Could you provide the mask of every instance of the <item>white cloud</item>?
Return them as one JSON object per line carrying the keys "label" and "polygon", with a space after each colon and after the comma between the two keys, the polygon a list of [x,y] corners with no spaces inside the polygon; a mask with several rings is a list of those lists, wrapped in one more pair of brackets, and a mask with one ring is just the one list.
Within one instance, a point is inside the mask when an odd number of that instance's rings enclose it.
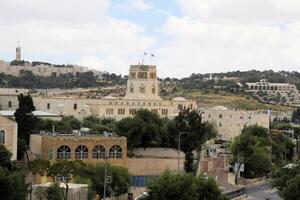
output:
{"label": "white cloud", "polygon": [[[128,65],[136,63],[141,60],[141,55],[144,51],[153,52],[156,56],[154,60],[158,67],[159,76],[183,77],[195,72],[214,72],[234,70],[263,69],[286,70],[298,70],[300,63],[300,12],[300,0],[177,0],[178,4],[182,10],[183,17],[168,16],[173,12],[163,12],[169,17],[162,27],[155,27],[163,36],[158,38],[159,33],[155,32],[155,37],[145,33],[148,22],[138,24],[125,20],[109,17],[107,11],[114,1],[104,0],[91,0],[87,1],[77,0],[62,1],[58,0],[32,0],[28,1],[20,0],[6,0],[0,2],[0,54],[11,50],[12,54],[17,40],[21,41],[24,58],[29,60],[33,59],[57,63],[52,58],[112,72],[128,74]],[[128,0],[122,5],[131,5],[130,9],[147,10],[157,14],[159,10],[147,1],[137,0]]]}
{"label": "white cloud", "polygon": [[181,77],[190,75],[192,73],[200,73],[255,69],[260,70],[268,69],[279,70],[299,70],[300,62],[299,51],[300,53],[300,13],[295,11],[300,11],[300,1],[286,0],[268,0],[264,1],[258,0],[177,0],[182,9],[185,16],[181,17],[169,17],[160,30],[168,39],[157,51],[160,63],[159,68],[162,76],[172,76]]}
{"label": "white cloud", "polygon": [[147,3],[143,0],[130,0],[130,4],[134,9],[141,10],[148,10],[153,8],[153,6],[149,3]]}
{"label": "white cloud", "polygon": [[[25,59],[31,60],[31,57],[26,57],[26,55],[34,55],[35,59],[43,60],[43,55],[52,56],[63,60],[66,55],[72,57],[73,61],[87,66],[91,65],[99,69],[119,73],[128,73],[128,66],[134,61],[138,61],[135,57],[156,43],[155,38],[144,35],[144,28],[136,24],[129,21],[116,19],[107,16],[106,12],[109,2],[105,0],[90,0],[86,2],[79,0],[66,1],[50,0],[44,0],[42,4],[40,0],[33,0],[25,3],[20,0],[13,0],[9,1],[0,1],[1,10],[6,10],[6,15],[0,12],[0,52],[6,52],[11,49],[13,51],[17,40],[21,40],[21,45],[23,49],[23,54]],[[57,63],[57,60],[44,60],[50,62]],[[70,58],[65,58],[65,60],[70,60]],[[11,10],[14,10],[12,15]]]}
{"label": "white cloud", "polygon": [[300,0],[177,0],[178,3],[185,15],[195,17],[208,22],[222,22],[253,23],[253,22],[258,23],[285,23],[296,19],[300,19]]}

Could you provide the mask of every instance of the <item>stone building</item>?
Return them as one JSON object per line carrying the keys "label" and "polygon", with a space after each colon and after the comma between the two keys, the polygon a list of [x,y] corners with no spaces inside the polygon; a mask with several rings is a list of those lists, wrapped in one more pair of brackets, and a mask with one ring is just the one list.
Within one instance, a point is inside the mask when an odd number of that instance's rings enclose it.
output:
{"label": "stone building", "polygon": [[255,125],[261,126],[269,129],[270,119],[270,115],[266,113],[260,112],[249,111],[237,110],[231,110],[223,106],[218,106],[211,108],[207,109],[203,109],[203,121],[207,121],[213,123],[216,128],[222,140],[229,140],[241,134],[242,129],[246,126]]}
{"label": "stone building", "polygon": [[0,145],[4,145],[12,154],[11,160],[16,160],[17,158],[17,134],[18,130],[17,123],[14,121],[8,118],[1,116],[0,117]]}
{"label": "stone building", "polygon": [[266,80],[267,79],[263,79],[259,81],[261,82],[251,83],[246,83],[248,91],[254,92],[257,91],[264,91],[268,93],[298,93],[296,86],[288,83],[271,83]]}
{"label": "stone building", "polygon": [[[67,65],[59,67],[49,64],[42,64],[32,65],[32,64],[28,62],[26,63],[22,66],[18,65],[19,66],[12,65],[8,62],[6,62],[2,60],[0,60],[0,73],[3,73],[15,76],[20,76],[20,72],[23,70],[31,71],[34,75],[47,77],[48,76],[54,75],[59,76],[57,75],[71,73],[76,76],[76,73],[81,73],[90,71],[94,73],[94,75],[98,75],[100,77],[102,76],[103,72],[97,71],[99,70],[89,69],[86,67],[75,65]],[[21,61],[21,48],[19,45],[16,49],[16,53],[15,60],[17,61]]]}
{"label": "stone building", "polygon": [[93,164],[101,162],[105,162],[105,158],[107,155],[108,162],[114,165],[126,167],[127,165],[127,139],[124,137],[105,137],[100,135],[96,135],[66,134],[34,134],[30,136],[30,152],[33,156],[33,158],[41,158],[53,162],[57,159],[70,159],[72,160],[79,159]]}
{"label": "stone building", "polygon": [[[33,96],[34,104],[37,110],[49,112],[64,115],[72,115],[77,118],[82,119],[90,115],[97,116],[103,118],[113,118],[118,120],[123,118],[132,116],[136,114],[137,110],[142,109],[147,109],[163,117],[171,118],[177,115],[182,108],[189,108],[196,109],[196,102],[185,99],[181,97],[177,97],[171,100],[163,100],[159,95],[159,82],[157,79],[157,75],[156,66],[152,65],[131,65],[129,72],[129,78],[127,84],[127,91],[125,97],[114,97],[109,95],[102,98],[90,98],[74,96],[56,96],[48,94],[49,95],[37,95]],[[4,110],[10,110],[15,109],[18,105],[17,94],[1,95],[0,104]]]}

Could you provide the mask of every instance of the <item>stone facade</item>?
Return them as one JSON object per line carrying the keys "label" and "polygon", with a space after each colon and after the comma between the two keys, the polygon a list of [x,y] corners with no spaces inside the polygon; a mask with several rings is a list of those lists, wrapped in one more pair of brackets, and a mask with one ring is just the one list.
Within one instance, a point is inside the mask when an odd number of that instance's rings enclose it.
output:
{"label": "stone facade", "polygon": [[157,100],[161,100],[161,99],[158,94],[159,90],[158,88],[159,84],[159,83],[157,79],[157,73],[156,66],[152,65],[131,65],[130,67],[129,74],[129,78],[127,82],[127,88],[126,99],[140,99]]}
{"label": "stone facade", "polygon": [[17,158],[17,134],[18,130],[17,123],[14,121],[10,119],[0,116],[0,144],[4,144],[8,150],[12,153],[12,157],[11,158],[12,160],[16,160]]}
{"label": "stone facade", "polygon": [[[43,135],[31,135],[30,140],[30,151],[34,158],[42,158],[49,161],[54,162],[56,159],[61,158],[71,159],[72,160],[79,159],[93,164],[105,162],[105,155],[108,155],[108,162],[114,165],[126,167],[127,165],[127,139],[124,137],[105,137],[98,135],[58,135],[60,134],[53,135],[49,135],[45,134]],[[70,151],[66,150],[64,154],[61,150],[63,149],[69,149]],[[117,149],[113,148],[117,146],[119,151],[113,151]],[[100,149],[97,148],[97,145],[102,148]],[[98,149],[100,151],[95,151]]]}
{"label": "stone facade", "polygon": [[[33,96],[33,99],[36,110],[39,110],[64,115],[72,115],[77,118],[82,119],[90,115],[97,116],[103,118],[113,118],[118,120],[123,118],[132,116],[136,114],[137,110],[142,109],[147,109],[163,117],[174,118],[182,108],[189,108],[194,109],[197,107],[196,102],[181,97],[177,97],[171,100],[163,100],[159,95],[159,83],[157,79],[157,75],[156,66],[150,65],[131,65],[129,72],[130,76],[127,85],[127,93],[125,97],[118,97],[108,96],[101,98],[90,98],[74,96],[66,97],[68,96],[60,96],[58,97],[50,94],[44,95],[37,95]],[[5,95],[3,94],[0,100],[0,104],[4,110],[9,110],[16,109],[18,105],[17,94],[12,94],[10,93]]]}
{"label": "stone facade", "polygon": [[230,110],[225,107],[221,106],[217,106],[209,109],[203,109],[203,121],[207,121],[213,123],[216,128],[221,139],[228,140],[232,139],[237,136],[241,134],[242,129],[246,126],[255,125],[261,126],[265,128],[269,128],[270,122],[270,115],[266,113],[249,111],[237,110]]}
{"label": "stone facade", "polygon": [[288,83],[268,83],[266,79],[262,79],[260,82],[252,83],[246,83],[248,91],[254,92],[257,91],[264,91],[270,93],[298,93],[298,91],[295,85],[292,85]]}
{"label": "stone facade", "polygon": [[[71,73],[76,76],[76,73],[80,73],[90,71],[94,73],[94,75],[98,75],[100,78],[102,75],[104,73],[97,70],[89,69],[86,67],[75,65],[68,65],[64,67],[57,67],[53,65],[49,65],[41,64],[33,66],[29,63],[25,63],[25,65],[23,66],[14,66],[9,64],[11,63],[0,60],[0,73],[3,73],[15,76],[20,76],[20,72],[23,70],[31,71],[34,75],[47,77],[48,76],[54,75],[59,76],[57,75]],[[15,60],[17,61],[21,61],[21,48],[19,45],[16,49],[16,56]]]}

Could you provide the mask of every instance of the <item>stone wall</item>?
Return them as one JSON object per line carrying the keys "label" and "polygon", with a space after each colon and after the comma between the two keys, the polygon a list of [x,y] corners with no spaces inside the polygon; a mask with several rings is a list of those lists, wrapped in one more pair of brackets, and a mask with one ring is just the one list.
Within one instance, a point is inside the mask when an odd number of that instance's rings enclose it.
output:
{"label": "stone wall", "polygon": [[11,158],[12,160],[16,160],[17,158],[17,134],[18,130],[17,127],[17,123],[7,118],[0,116],[0,130],[3,130],[5,133],[5,142],[4,144],[8,150],[12,153],[12,157]]}

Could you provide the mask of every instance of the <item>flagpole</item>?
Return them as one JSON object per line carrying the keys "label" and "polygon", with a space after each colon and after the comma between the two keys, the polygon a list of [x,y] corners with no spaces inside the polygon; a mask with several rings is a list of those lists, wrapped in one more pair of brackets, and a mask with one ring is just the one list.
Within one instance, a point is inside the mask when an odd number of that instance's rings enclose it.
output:
{"label": "flagpole", "polygon": [[147,52],[144,52],[142,60],[142,64],[141,62],[142,66],[144,62],[145,55],[147,55]]}

